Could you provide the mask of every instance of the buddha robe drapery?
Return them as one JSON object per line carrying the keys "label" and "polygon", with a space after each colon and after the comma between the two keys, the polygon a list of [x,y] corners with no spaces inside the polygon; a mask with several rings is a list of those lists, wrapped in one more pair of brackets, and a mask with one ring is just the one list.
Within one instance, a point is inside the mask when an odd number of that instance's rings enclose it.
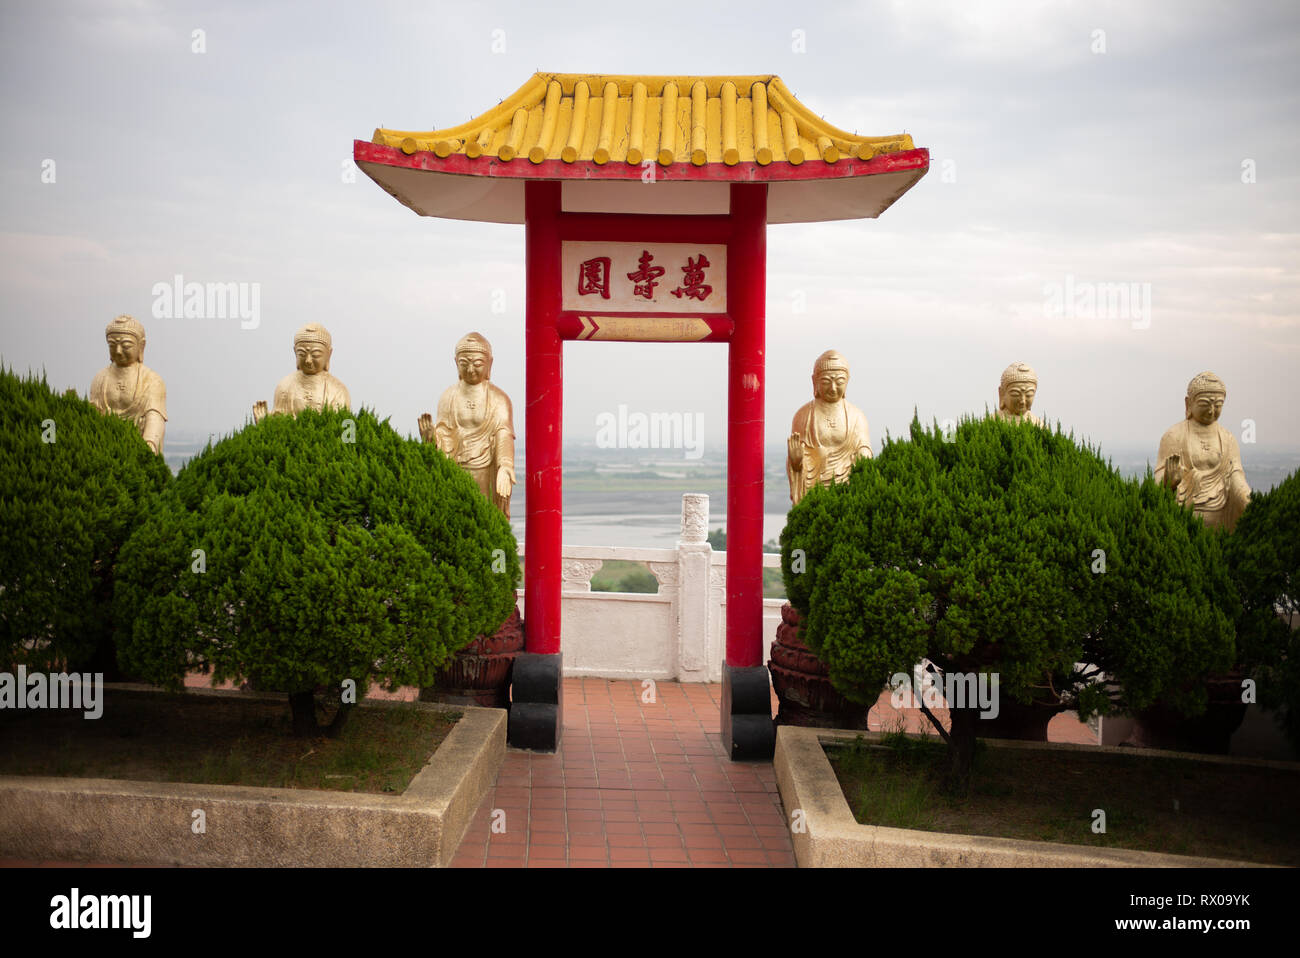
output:
{"label": "buddha robe drapery", "polygon": [[327,408],[351,409],[350,393],[343,383],[326,370],[309,376],[298,370],[286,376],[277,384],[274,394],[273,414],[285,413],[294,416],[305,409],[320,411]]}
{"label": "buddha robe drapery", "polygon": [[[790,484],[792,502],[797,504],[812,486],[845,481],[857,458],[872,456],[867,419],[861,411],[845,399],[830,405],[815,399],[799,409],[793,418],[791,434],[801,437],[804,445],[803,460],[797,468],[787,459],[787,473]],[[824,423],[827,418],[847,420],[842,439],[831,435]]]}
{"label": "buddha robe drapery", "polygon": [[482,492],[509,519],[509,496],[499,496],[496,487],[498,469],[514,467],[514,441],[512,405],[506,393],[490,382],[485,382],[482,395],[485,407],[481,416],[462,405],[467,401],[458,384],[447,388],[438,401],[435,430],[438,448],[454,460],[472,476]]}
{"label": "buddha robe drapery", "polygon": [[1161,437],[1153,477],[1163,483],[1167,458],[1176,453],[1180,458],[1182,478],[1176,492],[1179,503],[1192,508],[1208,525],[1233,529],[1249,499],[1250,489],[1246,482],[1237,439],[1217,422],[1194,431],[1192,420],[1186,419],[1172,427]]}
{"label": "buddha robe drapery", "polygon": [[[165,384],[159,375],[142,363],[136,363],[119,373],[119,367],[112,365],[98,371],[92,380],[88,396],[89,401],[102,412],[111,412],[132,421],[155,453],[162,455],[164,425],[167,420]],[[150,420],[150,413],[157,413],[157,419]]]}

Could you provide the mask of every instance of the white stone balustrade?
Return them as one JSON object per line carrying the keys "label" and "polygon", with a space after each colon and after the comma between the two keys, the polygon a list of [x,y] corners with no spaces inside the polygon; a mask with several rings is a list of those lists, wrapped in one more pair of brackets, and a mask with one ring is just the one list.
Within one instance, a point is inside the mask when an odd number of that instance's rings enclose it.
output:
{"label": "white stone balustrade", "polygon": [[[565,675],[628,679],[676,680],[686,682],[720,682],[725,649],[725,602],[726,553],[715,552],[707,542],[709,497],[702,494],[684,494],[680,537],[675,549],[564,545],[561,643]],[[645,563],[660,584],[658,594],[592,592],[589,580],[607,558]],[[783,599],[764,599],[763,635],[764,665],[778,626]],[[780,568],[780,555],[764,554],[763,568]],[[522,614],[524,591],[518,589],[518,605]],[[518,554],[525,555],[522,542]]]}

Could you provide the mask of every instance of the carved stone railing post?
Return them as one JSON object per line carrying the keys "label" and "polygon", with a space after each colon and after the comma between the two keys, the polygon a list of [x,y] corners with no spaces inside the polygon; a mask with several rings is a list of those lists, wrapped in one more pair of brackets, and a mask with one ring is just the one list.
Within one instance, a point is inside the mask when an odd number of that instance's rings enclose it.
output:
{"label": "carved stone railing post", "polygon": [[710,681],[709,645],[710,641],[710,571],[713,551],[707,540],[709,516],[709,497],[705,494],[683,494],[681,538],[677,544],[679,572],[677,655],[679,681]]}
{"label": "carved stone railing post", "polygon": [[590,581],[592,577],[603,565],[603,561],[599,559],[583,559],[564,557],[562,565],[563,591],[568,592],[572,591],[591,592]]}

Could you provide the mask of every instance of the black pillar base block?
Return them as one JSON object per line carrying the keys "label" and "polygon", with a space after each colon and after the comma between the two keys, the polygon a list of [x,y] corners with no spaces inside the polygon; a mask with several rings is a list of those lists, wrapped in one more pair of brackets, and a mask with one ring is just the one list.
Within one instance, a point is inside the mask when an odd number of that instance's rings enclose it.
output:
{"label": "black pillar base block", "polygon": [[558,745],[561,715],[559,705],[548,703],[527,703],[513,702],[509,711],[508,730],[508,742],[511,747],[543,751],[555,751]]}
{"label": "black pillar base block", "polygon": [[774,755],[775,735],[775,724],[770,715],[732,715],[730,726],[730,744],[732,761],[749,759],[771,761]]}
{"label": "black pillar base block", "polygon": [[511,679],[511,698],[516,702],[559,704],[562,684],[561,666],[562,654],[521,653],[515,658]]}
{"label": "black pillar base block", "polygon": [[559,746],[562,728],[562,654],[546,654],[522,653],[515,659],[512,671],[511,700],[508,727],[508,742],[511,747],[554,752]]}
{"label": "black pillar base block", "polygon": [[768,670],[765,666],[737,667],[724,663],[721,710],[722,738],[732,760],[757,759],[769,760],[774,756],[775,726],[771,713],[771,685]]}

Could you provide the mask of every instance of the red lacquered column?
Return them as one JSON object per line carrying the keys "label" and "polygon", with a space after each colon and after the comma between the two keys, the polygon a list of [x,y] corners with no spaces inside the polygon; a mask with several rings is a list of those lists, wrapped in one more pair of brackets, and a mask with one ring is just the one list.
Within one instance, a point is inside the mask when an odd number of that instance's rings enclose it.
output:
{"label": "red lacquered column", "polygon": [[526,442],[525,608],[526,650],[530,653],[553,654],[561,651],[562,541],[562,424],[563,413],[562,342],[555,327],[561,303],[559,218],[561,205],[560,182],[532,181],[525,183],[526,300],[526,410],[525,414]]}
{"label": "red lacquered column", "polygon": [[729,346],[728,415],[727,560],[726,663],[733,667],[753,667],[762,665],[762,557],[765,385],[766,184],[732,184],[730,188],[733,232],[728,251],[728,304],[735,326]]}

